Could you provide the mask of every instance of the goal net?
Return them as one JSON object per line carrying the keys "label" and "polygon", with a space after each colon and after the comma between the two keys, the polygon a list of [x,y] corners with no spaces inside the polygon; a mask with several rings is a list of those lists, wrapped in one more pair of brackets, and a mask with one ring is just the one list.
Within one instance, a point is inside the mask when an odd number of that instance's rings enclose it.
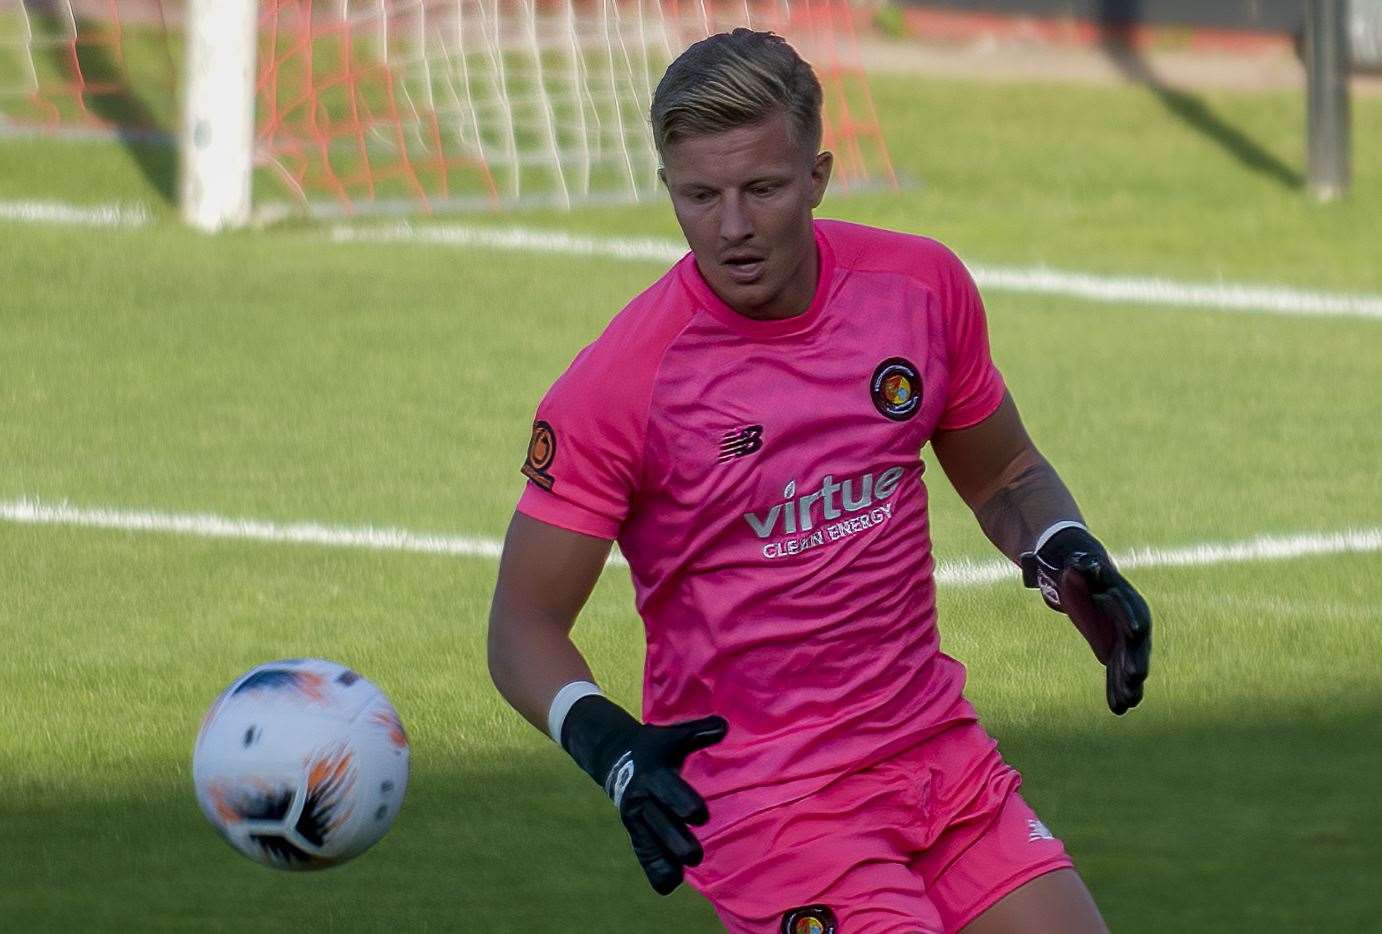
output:
{"label": "goal net", "polygon": [[[656,192],[658,163],[647,120],[653,90],[667,64],[687,45],[709,34],[742,25],[781,33],[813,64],[825,90],[824,144],[835,152],[838,188],[896,184],[861,63],[855,32],[856,9],[843,0],[372,0],[258,0],[255,74],[254,203],[261,216],[289,209],[324,216],[373,212],[406,213],[639,200]],[[182,0],[0,0],[0,133],[113,134],[153,141],[176,140],[186,14]]]}

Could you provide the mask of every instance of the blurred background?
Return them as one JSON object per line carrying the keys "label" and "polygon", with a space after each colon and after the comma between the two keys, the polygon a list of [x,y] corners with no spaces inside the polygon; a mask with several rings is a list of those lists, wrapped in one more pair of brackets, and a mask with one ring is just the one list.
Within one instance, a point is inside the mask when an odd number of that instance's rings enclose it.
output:
{"label": "blurred background", "polygon": [[[1370,786],[1382,763],[1382,146],[1382,1],[1012,0],[884,4],[614,0],[0,0],[0,641],[0,928],[17,930],[256,930],[715,931],[714,914],[694,892],[652,895],[601,792],[497,697],[485,672],[484,629],[499,542],[518,494],[534,405],[578,350],[685,250],[658,184],[646,113],[661,70],[690,41],[739,24],[782,32],[818,69],[837,174],[820,214],[938,237],[965,259],[985,295],[995,355],[1033,433],[1154,610],[1158,639],[1145,704],[1118,721],[1104,708],[1102,674],[1078,637],[1007,572],[938,471],[930,472],[944,649],[970,668],[969,693],[1043,819],[1067,844],[1114,931],[1376,931],[1382,811]],[[204,823],[190,791],[190,749],[205,707],[234,676],[265,660],[309,654],[347,662],[389,692],[412,736],[414,779],[392,834],[352,865],[309,877],[275,873],[238,857]],[[610,566],[575,632],[607,690],[636,707],[644,648],[625,568]]]}

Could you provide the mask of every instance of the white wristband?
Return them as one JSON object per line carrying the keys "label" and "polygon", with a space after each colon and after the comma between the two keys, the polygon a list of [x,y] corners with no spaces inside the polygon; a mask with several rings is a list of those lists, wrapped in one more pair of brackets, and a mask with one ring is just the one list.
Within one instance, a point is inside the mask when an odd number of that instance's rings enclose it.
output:
{"label": "white wristband", "polygon": [[1039,552],[1042,547],[1057,533],[1068,528],[1078,528],[1088,532],[1087,528],[1082,522],[1071,520],[1066,520],[1055,523],[1046,529],[1037,539],[1032,549],[1033,553]]}
{"label": "white wristband", "polygon": [[555,695],[549,708],[548,721],[548,733],[556,743],[561,744],[561,732],[564,721],[572,706],[582,698],[593,695],[602,695],[602,691],[594,683],[587,681],[574,681],[563,686]]}

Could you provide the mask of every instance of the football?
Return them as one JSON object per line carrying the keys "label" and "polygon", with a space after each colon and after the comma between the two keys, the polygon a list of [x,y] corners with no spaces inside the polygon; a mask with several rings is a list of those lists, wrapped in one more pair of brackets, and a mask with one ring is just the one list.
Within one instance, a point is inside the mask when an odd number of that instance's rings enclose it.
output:
{"label": "football", "polygon": [[340,864],[364,852],[387,832],[397,815],[404,796],[409,772],[409,745],[401,720],[389,700],[374,684],[346,666],[319,659],[289,659],[259,665],[234,681],[212,704],[203,721],[193,752],[193,776],[198,803],[211,824],[237,851],[266,866],[288,870],[316,870]]}

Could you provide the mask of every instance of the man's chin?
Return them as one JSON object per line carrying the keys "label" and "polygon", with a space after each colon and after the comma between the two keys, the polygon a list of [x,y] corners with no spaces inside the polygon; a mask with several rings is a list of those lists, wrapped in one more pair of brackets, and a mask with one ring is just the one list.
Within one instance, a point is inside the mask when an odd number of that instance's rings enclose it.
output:
{"label": "man's chin", "polygon": [[767,283],[760,279],[747,284],[730,281],[720,282],[716,290],[722,300],[732,309],[742,315],[752,318],[771,318],[770,307],[772,300],[776,293]]}

